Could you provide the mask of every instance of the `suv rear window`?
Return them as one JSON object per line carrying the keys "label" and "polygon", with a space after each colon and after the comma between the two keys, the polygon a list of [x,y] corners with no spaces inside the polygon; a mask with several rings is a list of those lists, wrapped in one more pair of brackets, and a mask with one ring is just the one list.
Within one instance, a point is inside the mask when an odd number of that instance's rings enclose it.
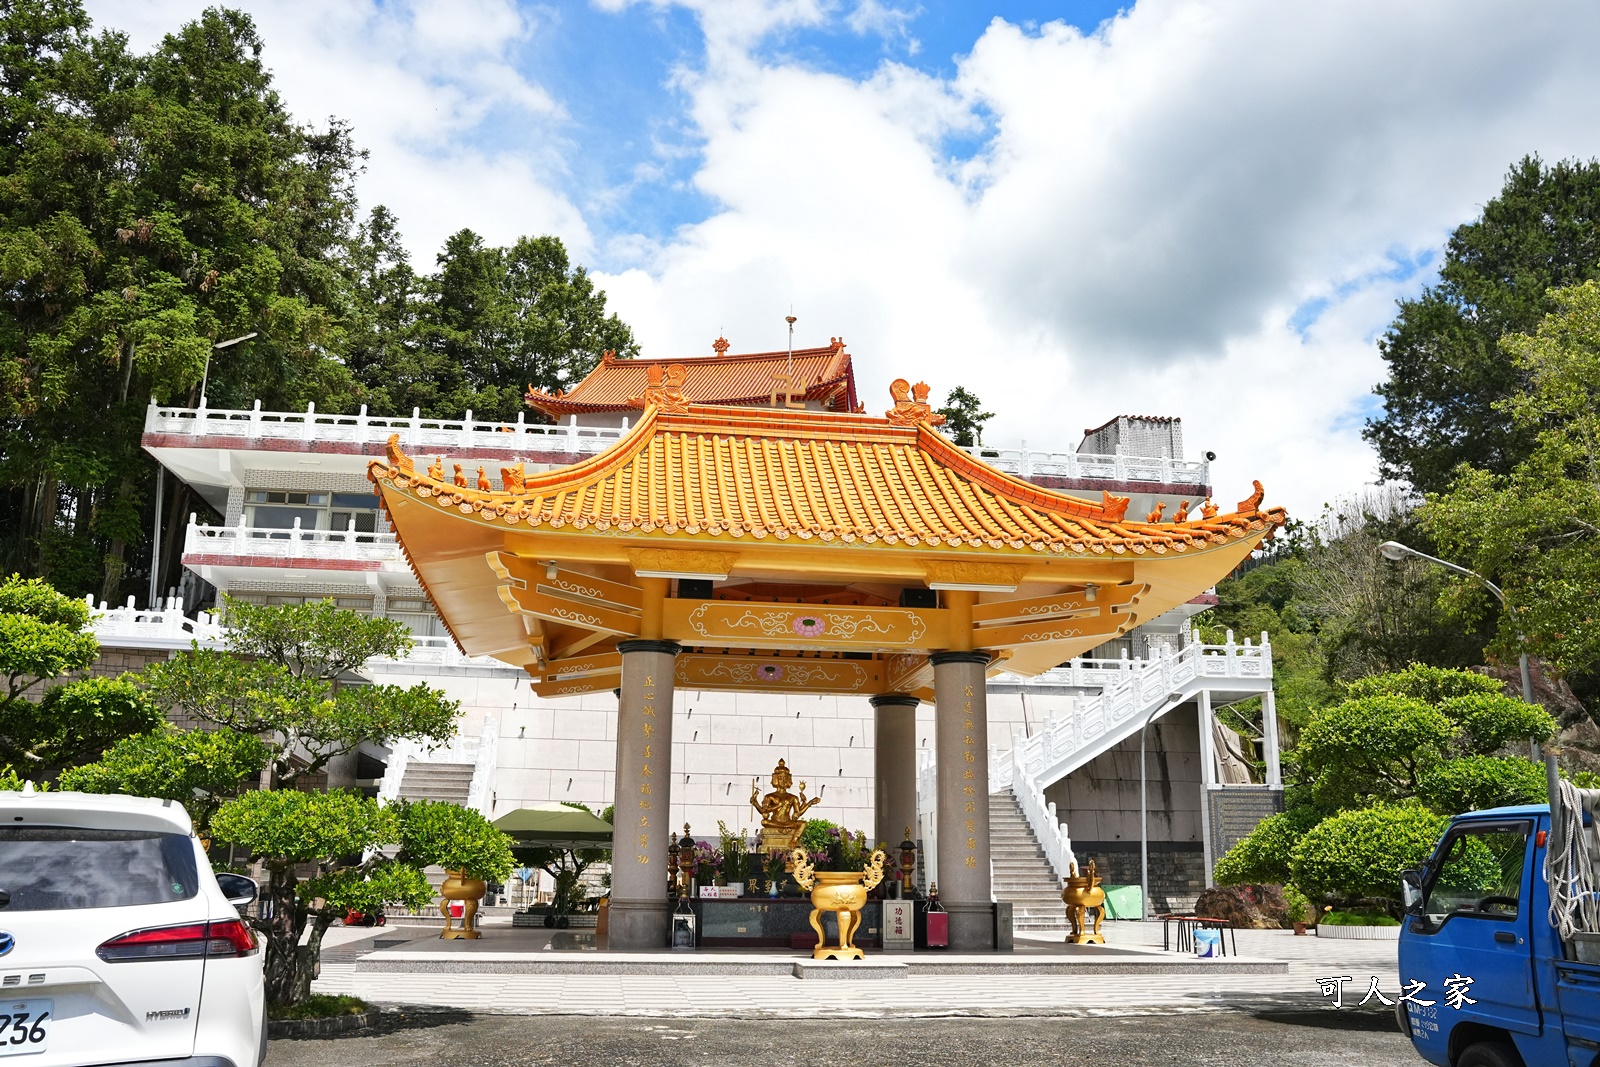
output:
{"label": "suv rear window", "polygon": [[145,905],[193,898],[198,890],[198,874],[193,845],[186,835],[146,832],[34,826],[30,827],[0,827],[0,888],[10,893],[5,912],[48,911]]}

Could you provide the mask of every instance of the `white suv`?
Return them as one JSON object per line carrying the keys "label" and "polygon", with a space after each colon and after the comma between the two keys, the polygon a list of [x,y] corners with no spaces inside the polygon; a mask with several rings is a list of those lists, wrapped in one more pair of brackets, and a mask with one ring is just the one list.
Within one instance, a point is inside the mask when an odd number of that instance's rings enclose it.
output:
{"label": "white suv", "polygon": [[175,1067],[259,1067],[266,1055],[262,959],[254,936],[235,909],[254,900],[255,886],[248,879],[224,875],[229,895],[219,886],[183,807],[168,800],[23,790],[0,792],[0,999],[0,1067],[12,1056],[20,1067],[82,1067],[117,1064]]}

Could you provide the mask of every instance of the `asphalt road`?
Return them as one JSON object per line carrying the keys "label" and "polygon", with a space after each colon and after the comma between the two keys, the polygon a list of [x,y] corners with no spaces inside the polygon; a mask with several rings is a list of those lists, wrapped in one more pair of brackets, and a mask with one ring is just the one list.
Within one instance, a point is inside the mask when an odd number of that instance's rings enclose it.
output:
{"label": "asphalt road", "polygon": [[560,1016],[473,1016],[457,1013],[386,1014],[377,1031],[334,1038],[272,1041],[268,1067],[381,1067],[416,1064],[428,1067],[513,1067],[594,1063],[614,1067],[679,1064],[779,1067],[889,1063],[899,1067],[1058,1064],[1067,1067],[1270,1064],[1274,1067],[1418,1067],[1422,1062],[1396,1030],[1392,1015],[1324,1009],[1253,1014],[1232,1012],[1079,1018],[982,1018],[778,1021],[637,1019]]}

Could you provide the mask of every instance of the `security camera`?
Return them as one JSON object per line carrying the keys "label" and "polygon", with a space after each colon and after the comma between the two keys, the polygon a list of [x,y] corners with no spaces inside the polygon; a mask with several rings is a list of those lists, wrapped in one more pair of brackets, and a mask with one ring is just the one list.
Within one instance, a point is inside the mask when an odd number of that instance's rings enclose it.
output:
{"label": "security camera", "polygon": [[1207,451],[1204,455],[1207,462],[1214,462],[1217,457],[1215,452]]}

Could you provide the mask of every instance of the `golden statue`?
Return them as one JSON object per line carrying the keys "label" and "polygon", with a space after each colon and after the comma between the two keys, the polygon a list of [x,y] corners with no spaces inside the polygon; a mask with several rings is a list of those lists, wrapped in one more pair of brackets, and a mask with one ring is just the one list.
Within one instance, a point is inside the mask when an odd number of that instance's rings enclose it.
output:
{"label": "golden statue", "polygon": [[806,785],[802,781],[798,797],[789,791],[794,779],[784,760],[780,759],[770,778],[774,791],[758,797],[758,786],[753,779],[750,804],[761,815],[761,835],[762,851],[766,853],[788,853],[798,846],[800,835],[804,827],[804,813],[821,801],[820,797],[807,799],[805,795]]}

